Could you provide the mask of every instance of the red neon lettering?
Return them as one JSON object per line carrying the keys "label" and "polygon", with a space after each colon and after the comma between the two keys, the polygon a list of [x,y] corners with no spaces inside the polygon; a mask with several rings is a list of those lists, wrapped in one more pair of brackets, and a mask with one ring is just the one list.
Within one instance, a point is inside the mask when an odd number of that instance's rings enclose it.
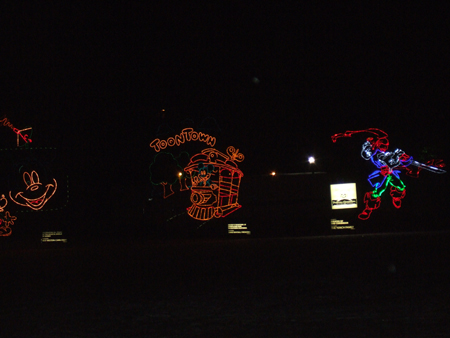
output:
{"label": "red neon lettering", "polygon": [[150,147],[152,148],[157,152],[167,147],[178,146],[186,141],[199,141],[204,142],[213,148],[216,142],[216,138],[204,133],[194,131],[193,128],[184,128],[179,135],[175,135],[174,137],[170,137],[166,140],[161,140],[157,138],[150,143]]}
{"label": "red neon lettering", "polygon": [[177,143],[175,143],[175,139],[172,137],[171,137],[167,139],[167,142],[168,146],[173,146]]}
{"label": "red neon lettering", "polygon": [[186,128],[182,130],[182,132],[185,136],[185,138],[187,141],[191,141],[191,134],[193,130],[192,128]]}
{"label": "red neon lettering", "polygon": [[179,145],[184,143],[185,142],[184,135],[182,134],[178,135],[175,135],[175,141],[177,146],[179,146]]}
{"label": "red neon lettering", "polygon": [[198,140],[199,136],[197,132],[193,131],[192,134],[191,139],[193,140],[191,141],[195,141]]}
{"label": "red neon lettering", "polygon": [[150,147],[154,148],[155,151],[158,152],[160,151],[159,142],[161,141],[158,139],[153,140],[150,144]]}
{"label": "red neon lettering", "polygon": [[165,149],[167,146],[167,141],[163,140],[161,140],[159,144],[159,145],[161,149]]}
{"label": "red neon lettering", "polygon": [[211,136],[209,136],[209,138],[207,142],[207,144],[211,146],[212,147],[214,146],[216,142],[216,138]]}

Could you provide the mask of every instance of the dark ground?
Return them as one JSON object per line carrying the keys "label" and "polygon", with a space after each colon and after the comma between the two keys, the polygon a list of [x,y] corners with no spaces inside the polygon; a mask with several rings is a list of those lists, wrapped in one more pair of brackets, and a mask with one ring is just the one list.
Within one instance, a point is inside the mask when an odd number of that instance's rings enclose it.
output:
{"label": "dark ground", "polygon": [[56,246],[18,243],[0,252],[1,282],[1,337],[448,337],[450,332],[450,313],[449,232],[361,235],[297,238],[157,241]]}

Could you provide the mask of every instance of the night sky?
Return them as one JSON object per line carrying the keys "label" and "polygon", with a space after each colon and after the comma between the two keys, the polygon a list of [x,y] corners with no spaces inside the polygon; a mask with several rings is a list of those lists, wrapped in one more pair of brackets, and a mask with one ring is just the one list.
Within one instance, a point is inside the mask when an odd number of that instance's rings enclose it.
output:
{"label": "night sky", "polygon": [[[399,148],[423,163],[435,157],[450,165],[450,1],[403,1],[382,5],[380,1],[250,1],[83,1],[0,1],[0,121],[5,118],[18,128],[33,127],[31,147],[16,148],[16,134],[0,123],[0,213],[1,337],[226,336],[314,336],[385,336],[448,337],[449,307],[450,172],[440,175],[422,171],[417,179],[400,174],[407,188],[402,192],[386,190],[369,220],[358,219],[358,213],[370,210],[364,199],[372,189],[367,179],[376,167],[359,156],[366,134],[331,142],[332,134],[375,127],[389,133],[390,151]],[[155,154],[149,142],[178,134],[188,126],[218,138],[215,148],[224,153],[230,145],[246,156],[235,171],[216,165],[211,187],[222,178],[214,194],[200,194],[209,183],[203,175],[203,186],[174,180],[173,196],[165,198],[163,185],[150,180],[169,171],[161,169],[170,157],[150,175]],[[329,184],[356,183],[358,208],[333,210]],[[51,192],[29,201],[18,195],[34,189],[37,171]],[[186,161],[207,146],[197,141],[176,149],[189,151]],[[192,217],[199,199],[213,205]],[[41,243],[43,236],[49,240],[67,239],[67,243]],[[355,199],[341,191],[339,203]],[[315,155],[314,175],[307,158]],[[228,233],[232,227],[245,229],[245,233]],[[202,168],[200,160],[191,166]]]}
{"label": "night sky", "polygon": [[36,145],[60,147],[72,155],[72,160],[101,187],[107,186],[110,179],[127,181],[148,172],[149,146],[161,124],[167,124],[178,133],[188,118],[197,128],[206,117],[214,117],[219,128],[218,147],[236,146],[247,157],[243,168],[247,173],[267,172],[274,169],[286,172],[303,171],[308,155],[316,155],[320,169],[329,171],[342,166],[353,158],[359,161],[360,139],[333,145],[330,135],[347,130],[381,128],[389,134],[392,147],[399,147],[417,158],[426,146],[438,157],[449,160],[448,129],[450,58],[448,7],[429,3],[420,5],[344,5],[333,3],[312,4],[308,1],[264,2],[253,5],[237,2],[204,4],[165,2],[163,6],[143,2],[117,1],[111,3],[69,2],[11,2],[1,4],[2,59],[0,116],[6,115],[15,125],[33,125]]}

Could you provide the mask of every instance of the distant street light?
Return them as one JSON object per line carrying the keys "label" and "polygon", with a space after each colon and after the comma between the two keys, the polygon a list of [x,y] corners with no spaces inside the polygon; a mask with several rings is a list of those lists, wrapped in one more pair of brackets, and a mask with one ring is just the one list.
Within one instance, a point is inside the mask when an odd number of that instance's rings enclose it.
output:
{"label": "distant street light", "polygon": [[308,159],[309,165],[311,172],[311,174],[314,174],[314,170],[315,158],[312,156],[311,155]]}

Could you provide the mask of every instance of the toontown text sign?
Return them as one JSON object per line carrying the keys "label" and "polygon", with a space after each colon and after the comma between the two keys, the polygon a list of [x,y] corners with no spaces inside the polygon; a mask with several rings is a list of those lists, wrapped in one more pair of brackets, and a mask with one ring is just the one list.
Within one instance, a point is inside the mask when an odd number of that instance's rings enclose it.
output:
{"label": "toontown text sign", "polygon": [[150,147],[151,147],[157,152],[167,147],[178,146],[185,143],[187,141],[199,141],[204,142],[213,148],[216,142],[216,138],[204,133],[194,131],[193,128],[184,128],[179,135],[175,135],[174,137],[170,137],[166,140],[161,140],[157,138],[150,143]]}

